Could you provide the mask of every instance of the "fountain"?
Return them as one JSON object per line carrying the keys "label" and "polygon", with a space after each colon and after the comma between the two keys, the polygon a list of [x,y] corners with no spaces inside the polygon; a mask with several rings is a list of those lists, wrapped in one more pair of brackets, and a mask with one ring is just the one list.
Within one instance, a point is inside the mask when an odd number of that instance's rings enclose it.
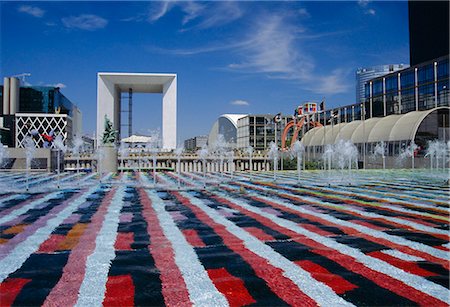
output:
{"label": "fountain", "polygon": [[177,182],[178,189],[182,188],[181,187],[181,157],[184,151],[184,147],[179,147],[174,150],[176,151],[174,151],[177,158],[177,171],[178,175]]}
{"label": "fountain", "polygon": [[29,136],[26,136],[23,142],[25,148],[26,158],[26,191],[29,191],[29,174],[31,167],[31,163],[36,149],[34,140]]}
{"label": "fountain", "polygon": [[331,171],[332,165],[332,159],[334,154],[334,150],[332,145],[326,145],[325,148],[324,152],[322,156],[322,159],[324,163],[324,169],[328,169],[328,171]]}
{"label": "fountain", "polygon": [[278,160],[278,146],[273,142],[271,142],[269,147],[270,149],[268,153],[268,157],[273,160],[273,181],[276,182],[277,178]]}
{"label": "fountain", "polygon": [[411,168],[414,169],[415,167],[415,151],[417,150],[418,146],[413,142],[411,142],[406,148],[402,149],[399,155],[398,154],[397,162],[401,163],[407,158],[411,158]]}
{"label": "fountain", "polygon": [[233,177],[233,171],[234,153],[232,149],[231,151],[227,152],[226,155],[229,169],[231,178],[232,181]]}
{"label": "fountain", "polygon": [[4,146],[1,141],[1,135],[0,137],[0,170],[3,166],[3,160],[7,155],[7,153],[4,147]]}
{"label": "fountain", "polygon": [[159,151],[160,147],[160,135],[158,130],[154,131],[152,131],[150,137],[150,141],[146,144],[146,148],[147,150],[150,154],[152,158],[153,179],[153,185],[156,186],[156,171],[157,155]]}
{"label": "fountain", "polygon": [[252,146],[248,146],[246,149],[246,153],[248,154],[249,158],[249,163],[250,177],[250,181],[253,181],[253,162],[252,164],[253,153],[254,151]]}
{"label": "fountain", "polygon": [[296,140],[292,147],[291,146],[290,153],[291,157],[296,157],[297,159],[297,169],[298,183],[300,183],[301,179],[301,166],[303,154],[305,149],[304,148],[303,144],[298,140]]}
{"label": "fountain", "polygon": [[386,156],[385,157],[386,149],[386,145],[384,141],[377,143],[374,149],[373,155],[375,158],[378,154],[379,155],[382,157],[382,165],[384,171],[386,168],[386,162],[385,164]]}
{"label": "fountain", "polygon": [[129,150],[124,142],[120,142],[120,145],[118,149],[118,153],[120,157],[120,164],[122,167],[122,171],[124,171],[124,161],[126,156],[127,158]]}
{"label": "fountain", "polygon": [[219,134],[216,141],[213,146],[213,153],[219,160],[219,171],[221,178],[223,178],[224,166],[224,161],[226,154],[226,150],[228,146],[227,142],[225,140],[224,136],[221,134]]}
{"label": "fountain", "polygon": [[67,146],[64,145],[64,143],[63,138],[61,134],[55,137],[54,144],[57,149],[57,187],[59,190],[60,186],[60,157],[62,151],[63,155],[67,150]]}
{"label": "fountain", "polygon": [[197,154],[199,158],[200,158],[202,162],[203,179],[203,188],[206,189],[206,161],[209,153],[207,145],[205,143],[201,149],[197,151]]}
{"label": "fountain", "polygon": [[84,143],[81,137],[77,136],[76,136],[74,140],[74,142],[72,150],[73,156],[74,154],[77,158],[77,162],[76,166],[77,170],[77,174],[79,174],[80,164],[80,153],[83,147]]}
{"label": "fountain", "polygon": [[430,169],[433,169],[434,162],[435,160],[435,170],[439,169],[439,160],[442,160],[442,169],[446,169],[446,163],[448,163],[447,158],[447,156],[450,150],[450,141],[447,142],[447,145],[444,141],[436,140],[432,140],[434,141],[429,141],[428,144],[425,156],[430,158]]}

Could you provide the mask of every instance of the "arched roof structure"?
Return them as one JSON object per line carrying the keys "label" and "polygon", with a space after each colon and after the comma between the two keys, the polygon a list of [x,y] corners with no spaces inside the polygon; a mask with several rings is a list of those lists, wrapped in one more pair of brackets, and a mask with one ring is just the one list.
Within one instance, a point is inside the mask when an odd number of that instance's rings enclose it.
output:
{"label": "arched roof structure", "polygon": [[247,116],[246,114],[223,114],[215,121],[210,131],[208,138],[208,145],[212,145],[216,143],[218,135],[221,134],[223,135],[226,142],[233,146],[236,144],[237,138],[237,123],[240,118]]}
{"label": "arched roof structure", "polygon": [[360,120],[354,121],[347,123],[341,123],[333,126],[317,127],[310,130],[306,133],[302,140],[304,146],[318,146],[332,144],[336,143],[339,139],[350,140],[355,144],[366,142],[396,141],[413,140],[421,123],[432,113],[439,110],[448,110],[450,113],[450,107],[440,107],[424,111],[414,111],[404,114],[398,115],[398,114],[381,117],[371,118],[364,121]]}

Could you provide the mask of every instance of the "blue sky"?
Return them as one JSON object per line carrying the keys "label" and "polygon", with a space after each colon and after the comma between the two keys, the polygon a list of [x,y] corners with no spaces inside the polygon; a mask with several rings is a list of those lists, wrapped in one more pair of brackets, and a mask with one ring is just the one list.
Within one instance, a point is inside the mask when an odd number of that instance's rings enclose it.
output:
{"label": "blue sky", "polygon": [[[384,64],[409,62],[408,16],[407,1],[363,1],[333,2],[311,1],[267,2],[205,2],[191,1],[169,2],[1,2],[1,77],[27,72],[33,74],[26,81],[34,85],[58,84],[66,96],[80,107],[83,113],[83,131],[90,134],[95,131],[96,109],[96,72],[135,72],[178,73],[178,141],[197,135],[208,134],[213,123],[222,113],[279,113],[292,114],[295,107],[305,101],[320,101],[324,96],[328,107],[355,103],[355,70],[360,67]],[[148,95],[135,96],[134,118],[134,131],[144,134],[161,126],[161,95]]]}

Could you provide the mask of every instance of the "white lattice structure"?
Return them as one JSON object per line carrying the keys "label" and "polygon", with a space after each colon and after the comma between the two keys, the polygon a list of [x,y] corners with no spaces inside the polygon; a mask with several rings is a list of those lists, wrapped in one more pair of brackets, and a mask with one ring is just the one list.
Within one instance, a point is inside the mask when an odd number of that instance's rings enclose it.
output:
{"label": "white lattice structure", "polygon": [[61,134],[64,142],[67,146],[68,140],[70,143],[72,136],[72,118],[65,114],[49,114],[27,113],[15,113],[15,147],[24,148],[23,142],[26,136],[30,134],[33,129],[38,131],[40,134],[34,137],[37,148],[42,148],[44,143],[44,139],[41,134],[49,134],[53,130],[55,136]]}

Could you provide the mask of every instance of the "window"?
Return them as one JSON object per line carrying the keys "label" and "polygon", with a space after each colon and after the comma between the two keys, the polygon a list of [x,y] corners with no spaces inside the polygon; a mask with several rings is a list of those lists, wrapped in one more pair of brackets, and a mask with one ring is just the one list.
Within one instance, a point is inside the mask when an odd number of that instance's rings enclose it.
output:
{"label": "window", "polygon": [[383,86],[382,79],[378,79],[373,82],[373,96],[375,96],[383,93]]}
{"label": "window", "polygon": [[449,60],[448,58],[438,62],[437,69],[438,80],[444,79],[447,78],[448,80],[449,76]]}
{"label": "window", "polygon": [[435,104],[434,87],[434,83],[432,83],[427,85],[421,86],[420,85],[418,89],[419,95],[419,100],[418,102],[419,110],[425,110],[433,108]]}
{"label": "window", "polygon": [[410,71],[402,73],[400,78],[401,80],[401,87],[402,89],[406,88],[413,87],[415,83],[414,79],[414,72],[415,71],[411,70]]}
{"label": "window", "polygon": [[416,110],[415,109],[415,93],[414,88],[409,88],[411,89],[403,89],[401,92],[401,102],[402,106],[401,113],[405,113]]}
{"label": "window", "polygon": [[419,86],[421,84],[432,82],[434,81],[434,71],[433,64],[429,64],[422,67],[419,67],[418,72],[418,82]]}
{"label": "window", "polygon": [[394,75],[387,77],[385,80],[386,89],[386,93],[393,91],[397,91],[398,89],[398,79],[396,75]]}
{"label": "window", "polygon": [[380,95],[373,98],[372,107],[372,117],[379,117],[384,116],[384,112],[383,97],[384,96]]}

